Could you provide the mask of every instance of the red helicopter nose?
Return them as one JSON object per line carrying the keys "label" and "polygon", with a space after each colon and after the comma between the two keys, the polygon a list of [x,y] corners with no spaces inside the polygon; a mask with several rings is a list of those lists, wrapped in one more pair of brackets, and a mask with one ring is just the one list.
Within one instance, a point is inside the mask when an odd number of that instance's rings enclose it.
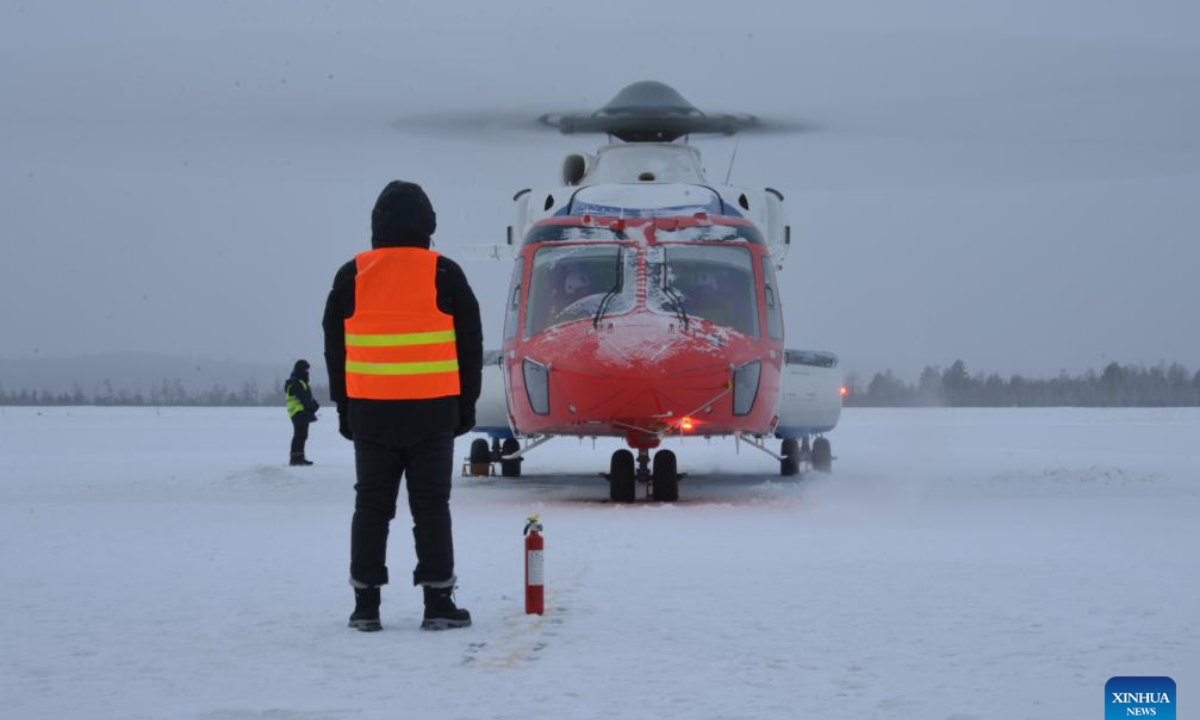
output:
{"label": "red helicopter nose", "polygon": [[598,328],[587,322],[558,328],[530,341],[527,358],[551,367],[549,413],[557,424],[609,424],[655,431],[688,432],[681,424],[685,417],[692,431],[706,423],[715,414],[732,410],[732,369],[759,358],[759,351],[752,338],[745,338],[732,331],[695,321],[685,327],[674,318],[646,312],[605,319]]}

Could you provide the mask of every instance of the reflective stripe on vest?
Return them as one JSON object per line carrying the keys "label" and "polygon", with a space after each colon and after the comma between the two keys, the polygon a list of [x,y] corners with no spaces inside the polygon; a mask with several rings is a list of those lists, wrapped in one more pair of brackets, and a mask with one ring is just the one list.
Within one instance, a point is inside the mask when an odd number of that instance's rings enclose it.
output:
{"label": "reflective stripe on vest", "polygon": [[380,248],[356,256],[355,314],[345,321],[346,371],[347,397],[361,399],[394,400],[426,399],[460,395],[456,339],[452,316],[437,309],[436,268],[438,254],[421,248]]}
{"label": "reflective stripe on vest", "polygon": [[[293,417],[304,409],[302,404],[299,399],[292,395],[291,390],[292,386],[285,383],[285,393],[286,397],[285,404],[289,418]],[[308,384],[301,380],[297,380],[306,390],[308,389]]]}

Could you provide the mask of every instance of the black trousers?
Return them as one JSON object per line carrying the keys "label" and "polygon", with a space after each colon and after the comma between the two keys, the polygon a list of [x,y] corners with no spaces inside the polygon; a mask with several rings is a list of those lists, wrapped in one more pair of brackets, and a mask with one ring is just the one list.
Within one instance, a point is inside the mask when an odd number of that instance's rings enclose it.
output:
{"label": "black trousers", "polygon": [[390,521],[394,518],[402,475],[406,481],[409,508],[412,515],[417,564],[413,574],[414,585],[446,583],[454,578],[454,565],[451,518],[449,507],[454,444],[453,432],[431,432],[405,438],[402,434],[362,434],[356,426],[354,440],[357,478],[355,511],[352,519],[350,572],[352,581],[361,585],[376,586],[387,584],[386,550]]}
{"label": "black trousers", "polygon": [[291,444],[291,455],[293,458],[304,457],[305,451],[305,446],[308,436],[310,421],[306,413],[302,411],[291,418],[293,426],[293,434]]}

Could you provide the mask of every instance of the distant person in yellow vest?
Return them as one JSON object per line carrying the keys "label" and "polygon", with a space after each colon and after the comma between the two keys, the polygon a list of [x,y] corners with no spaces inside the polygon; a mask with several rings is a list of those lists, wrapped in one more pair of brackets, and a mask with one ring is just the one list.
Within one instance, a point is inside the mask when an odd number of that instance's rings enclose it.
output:
{"label": "distant person in yellow vest", "polygon": [[480,393],[483,350],[479,306],[460,266],[430,249],[437,218],[425,192],[415,183],[395,181],[385,186],[372,212],[372,250],[360,254],[337,272],[324,315],[325,348],[331,396],[337,404],[341,434],[354,442],[356,465],[356,499],[351,531],[350,581],[357,601],[348,625],[363,631],[380,630],[380,587],[389,581],[386,552],[390,521],[394,518],[401,480],[405,479],[417,559],[412,582],[424,588],[424,630],[438,630],[470,626],[470,612],[456,606],[453,595],[456,582],[449,502],[455,438],[475,427],[475,405]]}
{"label": "distant person in yellow vest", "polygon": [[314,464],[306,458],[305,449],[310,423],[317,420],[316,412],[319,408],[319,403],[313,398],[309,385],[310,364],[302,359],[296,362],[291,375],[284,385],[286,409],[293,425],[293,430],[289,465],[294,466],[306,466]]}

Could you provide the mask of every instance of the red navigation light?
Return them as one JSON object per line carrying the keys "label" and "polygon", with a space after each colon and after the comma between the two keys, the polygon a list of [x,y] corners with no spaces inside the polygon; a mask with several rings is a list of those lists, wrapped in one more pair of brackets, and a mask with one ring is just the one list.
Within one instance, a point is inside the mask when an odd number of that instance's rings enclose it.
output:
{"label": "red navigation light", "polygon": [[680,428],[683,433],[692,432],[694,428],[694,424],[693,420],[689,417],[683,417],[680,422]]}
{"label": "red navigation light", "polygon": [[849,393],[849,389],[845,386],[841,386],[840,389],[840,396],[842,397],[846,397]]}

